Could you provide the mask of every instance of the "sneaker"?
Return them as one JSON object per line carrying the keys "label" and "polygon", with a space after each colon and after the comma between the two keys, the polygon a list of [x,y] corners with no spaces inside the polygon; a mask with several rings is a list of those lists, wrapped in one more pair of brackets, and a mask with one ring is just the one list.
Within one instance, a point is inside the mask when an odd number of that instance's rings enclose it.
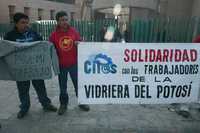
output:
{"label": "sneaker", "polygon": [[51,104],[46,105],[48,106],[43,107],[43,110],[46,112],[56,112],[57,110],[57,108]]}
{"label": "sneaker", "polygon": [[67,105],[60,105],[59,109],[58,110],[58,115],[62,115],[66,112],[67,108]]}
{"label": "sneaker", "polygon": [[20,119],[24,118],[27,114],[27,112],[21,111],[19,111],[17,115],[17,118]]}
{"label": "sneaker", "polygon": [[89,111],[90,109],[88,105],[80,104],[82,105],[78,105],[81,110],[85,111]]}
{"label": "sneaker", "polygon": [[168,107],[168,110],[172,112],[173,112],[177,111],[172,107]]}

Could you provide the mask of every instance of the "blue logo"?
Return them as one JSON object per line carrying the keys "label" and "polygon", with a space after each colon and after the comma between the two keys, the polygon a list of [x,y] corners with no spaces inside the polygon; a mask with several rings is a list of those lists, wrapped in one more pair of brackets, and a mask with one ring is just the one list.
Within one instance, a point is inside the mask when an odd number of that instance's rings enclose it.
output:
{"label": "blue logo", "polygon": [[84,72],[87,74],[107,74],[111,73],[113,74],[117,72],[116,68],[118,67],[114,64],[113,63],[111,58],[106,55],[102,54],[97,54],[99,55],[93,55],[89,57],[89,60],[85,61],[84,66]]}

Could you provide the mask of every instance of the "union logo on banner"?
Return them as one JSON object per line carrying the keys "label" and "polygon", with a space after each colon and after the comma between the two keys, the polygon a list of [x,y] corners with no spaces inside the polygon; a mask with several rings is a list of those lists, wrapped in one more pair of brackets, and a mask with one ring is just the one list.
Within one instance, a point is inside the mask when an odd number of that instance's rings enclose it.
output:
{"label": "union logo on banner", "polygon": [[117,65],[113,63],[112,58],[109,57],[105,54],[100,53],[100,54],[95,55],[91,55],[88,60],[85,61],[84,66],[84,72],[87,74],[107,74],[111,73],[113,74],[117,72],[116,67],[117,69]]}

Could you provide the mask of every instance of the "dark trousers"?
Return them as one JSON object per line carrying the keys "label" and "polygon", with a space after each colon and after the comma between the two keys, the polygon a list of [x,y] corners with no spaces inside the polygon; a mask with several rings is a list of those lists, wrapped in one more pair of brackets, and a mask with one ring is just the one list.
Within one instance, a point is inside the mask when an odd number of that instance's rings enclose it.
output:
{"label": "dark trousers", "polygon": [[[21,111],[26,112],[29,110],[30,106],[30,98],[29,93],[30,85],[30,81],[16,81],[17,85],[19,97],[21,104],[20,106],[21,110]],[[45,85],[44,80],[32,80],[33,87],[35,88],[39,101],[42,105],[44,107],[51,103],[50,99],[47,96],[46,88]]]}
{"label": "dark trousers", "polygon": [[73,83],[75,90],[76,96],[78,95],[77,80],[77,65],[74,65],[74,66],[67,68],[60,68],[60,73],[58,77],[60,89],[60,94],[59,101],[60,99],[60,104],[65,105],[67,105],[69,100],[69,98],[67,90],[68,72],[69,73]]}

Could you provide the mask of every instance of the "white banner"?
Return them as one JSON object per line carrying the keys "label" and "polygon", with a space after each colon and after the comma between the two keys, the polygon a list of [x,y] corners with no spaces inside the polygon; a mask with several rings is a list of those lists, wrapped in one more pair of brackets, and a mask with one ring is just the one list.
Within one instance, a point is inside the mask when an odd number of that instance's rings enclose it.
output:
{"label": "white banner", "polygon": [[195,44],[187,43],[181,44],[169,43],[171,44],[163,43],[132,43],[128,44],[116,43],[93,43],[83,42],[78,45],[78,96],[79,103],[84,104],[155,104],[182,103],[197,102],[199,95],[200,73],[199,74],[200,58],[200,44]]}

